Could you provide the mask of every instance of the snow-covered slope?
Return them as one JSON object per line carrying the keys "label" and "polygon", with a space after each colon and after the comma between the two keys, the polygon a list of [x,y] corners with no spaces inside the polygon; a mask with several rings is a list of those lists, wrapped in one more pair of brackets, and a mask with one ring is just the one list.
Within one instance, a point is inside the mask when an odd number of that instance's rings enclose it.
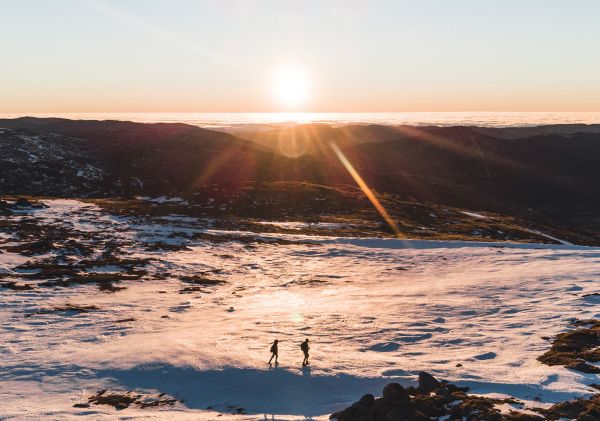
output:
{"label": "snow-covered slope", "polygon": [[[439,242],[362,238],[311,237],[280,234],[226,233],[210,229],[210,221],[176,217],[148,220],[111,216],[92,204],[74,200],[49,200],[47,209],[25,209],[3,219],[0,235],[0,281],[32,286],[31,290],[0,289],[0,418],[53,419],[87,416],[97,419],[156,418],[193,419],[213,419],[220,413],[243,413],[233,419],[289,419],[309,417],[319,419],[348,405],[366,392],[376,393],[391,380],[410,385],[420,369],[471,388],[474,393],[506,394],[542,405],[591,392],[587,385],[598,381],[597,377],[541,364],[535,359],[550,346],[547,338],[564,329],[572,318],[600,317],[597,300],[582,295],[597,292],[600,278],[600,250],[578,246],[456,242]],[[99,291],[96,284],[46,284],[50,279],[35,279],[36,270],[25,262],[67,262],[81,264],[81,273],[130,273],[116,285],[127,288],[111,293]],[[154,396],[162,392],[181,401],[172,407],[143,408],[134,405],[119,412],[107,405],[74,408],[101,389],[131,391]],[[10,247],[25,243],[24,228],[29,224],[66,233],[66,240],[29,257]],[[305,337],[311,341],[311,367],[302,369],[299,344]],[[280,339],[280,366],[271,368],[267,364],[271,341]],[[111,265],[101,254],[111,246],[116,257],[137,262],[134,271],[121,260]],[[211,285],[185,277],[196,276],[226,283]],[[85,258],[65,242],[70,239],[82,250],[90,247]],[[89,307],[83,312],[66,309],[66,305]]]}

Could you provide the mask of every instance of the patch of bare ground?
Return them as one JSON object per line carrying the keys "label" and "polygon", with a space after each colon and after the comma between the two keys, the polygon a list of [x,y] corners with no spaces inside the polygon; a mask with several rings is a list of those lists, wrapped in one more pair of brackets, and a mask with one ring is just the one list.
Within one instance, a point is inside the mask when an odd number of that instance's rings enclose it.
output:
{"label": "patch of bare ground", "polygon": [[125,323],[132,322],[136,321],[136,319],[131,317],[129,318],[120,319],[113,321],[116,323]]}
{"label": "patch of bare ground", "polygon": [[550,349],[538,358],[539,361],[547,365],[561,365],[570,369],[586,373],[600,373],[600,369],[597,367],[587,362],[600,362],[600,320],[594,319],[587,320],[577,320],[572,323],[579,328],[567,332],[561,333],[556,336]]}
{"label": "patch of bare ground", "polygon": [[3,288],[16,291],[34,290],[35,289],[33,286],[26,284],[22,284],[12,281],[6,281],[4,282],[0,282],[0,288]]}
{"label": "patch of bare ground", "polygon": [[268,244],[285,245],[314,244],[310,241],[292,240],[277,238],[260,237],[252,235],[220,234],[212,233],[194,233],[190,238],[194,240],[201,240],[214,243],[219,243],[236,242],[246,244]]}
{"label": "patch of bare ground", "polygon": [[180,278],[181,281],[188,284],[193,284],[190,286],[186,286],[179,290],[179,294],[186,294],[198,292],[208,293],[212,292],[207,288],[211,287],[215,287],[226,283],[226,281],[210,278],[206,277],[202,275],[195,275],[191,276],[184,276]]}
{"label": "patch of bare ground", "polygon": [[36,310],[34,313],[29,313],[25,314],[25,317],[30,317],[35,314],[42,314],[61,313],[72,314],[87,313],[87,312],[100,310],[100,308],[94,305],[83,305],[67,303],[66,304],[49,308]]}
{"label": "patch of bare ground", "polygon": [[118,410],[122,410],[127,408],[132,405],[135,405],[141,408],[145,408],[165,406],[171,406],[177,403],[177,399],[167,396],[163,393],[156,395],[136,393],[132,391],[123,392],[119,391],[108,392],[107,390],[99,390],[96,394],[89,397],[87,403],[78,403],[72,406],[79,408],[89,408],[90,404],[101,405],[108,405],[113,407]]}
{"label": "patch of bare ground", "polygon": [[[97,284],[100,290],[106,292],[115,292],[126,288],[112,285],[125,280],[137,280],[147,275],[146,271],[140,268],[145,266],[151,259],[135,259],[123,258],[112,256],[103,256],[97,259],[88,259],[80,260],[55,256],[47,259],[26,262],[14,268],[21,271],[27,271],[36,270],[32,273],[24,273],[20,272],[11,274],[10,276],[30,280],[44,280],[37,285],[44,287],[67,287],[75,285],[83,285],[93,283]],[[94,273],[94,269],[103,266],[115,266],[124,270],[112,273]]]}
{"label": "patch of bare ground", "polygon": [[285,283],[281,285],[282,287],[301,286],[318,286],[330,284],[330,282],[326,280],[322,279],[315,278],[311,279],[299,279],[290,281]]}
{"label": "patch of bare ground", "polygon": [[539,412],[544,415],[545,419],[552,420],[560,420],[565,419],[583,421],[595,421],[600,420],[600,394],[596,394],[589,398],[581,398],[564,402],[558,403],[547,409],[535,409]]}
{"label": "patch of bare ground", "polygon": [[117,283],[123,280],[139,280],[146,272],[142,273],[118,273],[114,274],[110,273],[87,273],[64,279],[49,280],[40,284],[40,286],[57,287],[66,287],[74,285],[83,285],[93,283],[97,284],[101,291],[110,292],[115,292],[126,288],[124,287],[116,287],[112,284]]}
{"label": "patch of bare ground", "polygon": [[70,254],[84,256],[90,256],[94,251],[94,247],[90,243],[97,241],[91,233],[76,230],[55,224],[45,224],[34,218],[16,220],[6,220],[0,221],[0,231],[10,234],[20,243],[2,247],[7,251],[28,256],[33,256],[53,252],[61,254]]}
{"label": "patch of bare ground", "polygon": [[180,290],[179,291],[180,294],[188,294],[198,292],[206,292],[201,287],[195,286],[187,286],[189,287],[185,287]]}
{"label": "patch of bare ground", "polygon": [[144,248],[149,251],[188,251],[193,250],[185,245],[175,244],[171,244],[163,242],[157,242],[155,243],[145,243]]}
{"label": "patch of bare ground", "polygon": [[216,286],[221,285],[226,283],[226,281],[209,278],[201,275],[194,275],[190,276],[184,276],[180,278],[182,282],[208,287],[209,286]]}

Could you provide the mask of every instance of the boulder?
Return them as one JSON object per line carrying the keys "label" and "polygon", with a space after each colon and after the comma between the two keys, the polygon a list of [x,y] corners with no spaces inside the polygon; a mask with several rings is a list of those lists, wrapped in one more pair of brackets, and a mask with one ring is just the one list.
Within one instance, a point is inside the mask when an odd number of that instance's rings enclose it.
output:
{"label": "boulder", "polygon": [[449,390],[444,387],[441,387],[434,390],[435,394],[443,399],[445,403],[449,403],[453,401],[455,399],[454,398]]}
{"label": "boulder", "polygon": [[375,399],[373,395],[371,394],[365,394],[367,395],[363,395],[359,401],[357,403],[368,408],[370,408],[373,406]]}
{"label": "boulder", "polygon": [[374,396],[370,394],[365,394],[367,395],[362,396],[360,400],[356,402],[349,407],[343,410],[330,415],[330,419],[335,419],[339,421],[367,421],[369,412],[372,407],[373,407],[375,400]]}
{"label": "boulder", "polygon": [[384,421],[407,421],[409,420],[409,416],[410,414],[403,408],[399,407],[395,407],[385,414],[381,420]]}
{"label": "boulder", "polygon": [[422,393],[428,393],[432,392],[440,387],[441,383],[431,375],[425,372],[420,372],[418,376],[418,382],[419,384],[417,389]]}
{"label": "boulder", "polygon": [[394,405],[402,405],[406,404],[410,402],[410,397],[408,393],[404,387],[397,383],[388,383],[384,388],[382,394],[383,399],[390,401]]}

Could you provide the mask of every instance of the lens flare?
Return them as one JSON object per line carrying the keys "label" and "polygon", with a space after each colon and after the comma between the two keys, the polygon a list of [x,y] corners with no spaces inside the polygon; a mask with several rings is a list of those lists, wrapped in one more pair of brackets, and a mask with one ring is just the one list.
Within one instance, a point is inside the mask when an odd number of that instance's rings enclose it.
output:
{"label": "lens flare", "polygon": [[330,144],[336,155],[340,161],[344,166],[367,197],[398,238],[403,238],[397,225],[377,198],[373,191],[369,187],[360,175],[335,143],[331,142]]}

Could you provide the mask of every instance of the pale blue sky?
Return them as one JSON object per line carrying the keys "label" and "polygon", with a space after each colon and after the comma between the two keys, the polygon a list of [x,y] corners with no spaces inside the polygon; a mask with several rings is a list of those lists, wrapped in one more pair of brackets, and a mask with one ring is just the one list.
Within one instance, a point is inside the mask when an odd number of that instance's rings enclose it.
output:
{"label": "pale blue sky", "polygon": [[274,75],[282,65],[294,65],[303,70],[310,83],[307,101],[292,108],[297,111],[600,111],[600,1],[502,0],[291,1],[93,0],[0,0],[0,112],[80,112],[289,111],[273,94]]}

